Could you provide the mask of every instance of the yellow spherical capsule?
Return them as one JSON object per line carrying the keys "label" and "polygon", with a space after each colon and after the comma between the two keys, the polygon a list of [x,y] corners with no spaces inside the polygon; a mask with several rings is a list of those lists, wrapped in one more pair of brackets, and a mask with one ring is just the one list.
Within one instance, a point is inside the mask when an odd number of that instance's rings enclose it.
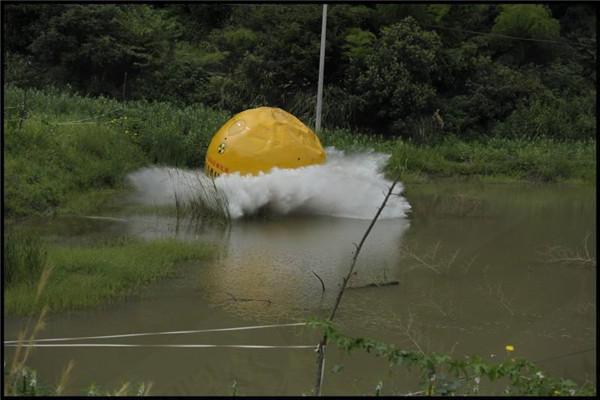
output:
{"label": "yellow spherical capsule", "polygon": [[256,175],[260,172],[267,172],[274,168],[296,168],[316,164],[323,164],[326,160],[325,153],[319,140],[315,133],[293,115],[279,108],[262,107],[247,110],[237,114],[221,127],[211,140],[206,154],[205,167],[207,175],[215,177],[223,173],[231,173],[238,172],[242,175],[251,174]]}

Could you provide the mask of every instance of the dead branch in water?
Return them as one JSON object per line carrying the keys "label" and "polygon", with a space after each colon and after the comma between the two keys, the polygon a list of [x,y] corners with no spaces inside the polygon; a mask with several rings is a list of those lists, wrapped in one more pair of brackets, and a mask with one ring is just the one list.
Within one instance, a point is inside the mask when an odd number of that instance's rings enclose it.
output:
{"label": "dead branch in water", "polygon": [[325,292],[325,286],[323,281],[319,275],[313,271],[311,269],[311,271],[319,280],[321,284],[322,288],[322,292]]}
{"label": "dead branch in water", "polygon": [[417,268],[425,268],[430,270],[439,275],[447,274],[450,270],[455,262],[460,251],[460,249],[458,249],[451,255],[447,258],[439,259],[438,253],[441,242],[437,241],[434,245],[429,246],[422,252],[415,246],[405,245],[407,244],[401,245],[401,250],[404,255],[402,256],[415,262],[407,268],[410,270]]}
{"label": "dead branch in water", "polygon": [[348,287],[347,289],[358,289],[376,287],[382,287],[399,285],[399,281],[388,281],[390,282],[375,283],[371,283],[359,286]]}
{"label": "dead branch in water", "polygon": [[266,302],[269,304],[272,304],[271,300],[265,299],[258,299],[242,298],[238,298],[236,297],[232,294],[228,292],[224,292],[231,298],[226,300],[231,300],[235,302],[249,302],[253,301]]}
{"label": "dead branch in water", "polygon": [[543,250],[539,252],[545,262],[567,266],[575,265],[581,267],[596,267],[596,258],[591,255],[590,254],[587,243],[591,233],[587,233],[583,241],[583,251],[579,250],[573,250],[564,246],[546,246]]}

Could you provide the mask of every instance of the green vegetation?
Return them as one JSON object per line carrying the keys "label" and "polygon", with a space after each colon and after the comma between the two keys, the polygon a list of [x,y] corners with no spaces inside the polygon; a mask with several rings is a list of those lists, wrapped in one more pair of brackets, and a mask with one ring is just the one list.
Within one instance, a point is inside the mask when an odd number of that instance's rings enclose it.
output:
{"label": "green vegetation", "polygon": [[[474,395],[487,394],[483,377],[489,382],[500,381],[505,384],[503,394],[510,396],[594,396],[597,391],[590,381],[580,386],[571,380],[553,377],[530,361],[522,358],[512,358],[511,352],[515,351],[514,345],[506,345],[507,357],[503,362],[491,363],[478,356],[472,356],[461,359],[454,359],[447,354],[433,353],[397,349],[392,345],[365,338],[352,338],[339,333],[328,320],[311,320],[310,325],[323,331],[328,340],[349,354],[356,350],[362,350],[386,359],[391,367],[404,367],[408,371],[414,369],[418,371],[423,389],[412,395]],[[333,371],[340,371],[343,366],[334,366]],[[375,395],[380,395],[381,386]]]}
{"label": "green vegetation", "polygon": [[[235,113],[256,106],[282,107],[313,127],[322,7],[310,4],[205,5],[201,4],[11,4],[3,6],[5,50],[4,124],[5,212],[8,217],[36,214],[86,213],[98,208],[109,195],[122,188],[125,173],[148,164],[201,168],[210,137]],[[322,142],[344,150],[372,149],[393,154],[386,171],[390,177],[400,173],[404,181],[416,182],[439,176],[473,176],[488,182],[521,180],[595,182],[596,94],[596,14],[593,4],[335,4],[329,7],[326,58]]]}
{"label": "green vegetation", "polygon": [[[11,378],[9,370],[5,370],[5,377],[4,381],[6,386],[5,394],[11,396],[50,396],[61,395],[64,388],[61,388],[60,384],[55,388],[43,383],[39,382],[37,370],[23,365],[14,378]],[[153,384],[139,383],[134,386],[127,382],[112,391],[104,389],[92,383],[88,387],[85,391],[85,396],[148,396]]]}
{"label": "green vegetation", "polygon": [[579,182],[594,183],[596,179],[596,142],[591,140],[587,142],[567,143],[547,138],[529,139],[511,139],[494,138],[483,141],[464,142],[452,137],[432,146],[419,146],[405,142],[397,142],[393,148],[391,157],[385,171],[392,176],[399,175],[406,181],[417,181],[427,176],[444,177],[466,176],[487,177],[487,183],[495,178],[499,181],[514,181],[523,180],[547,182]]}
{"label": "green vegetation", "polygon": [[21,229],[6,229],[3,244],[3,278],[4,284],[8,287],[12,286],[20,282],[31,285],[38,281],[46,264],[47,258],[47,248],[46,244],[39,234],[29,231],[25,231]]}
{"label": "green vegetation", "polygon": [[[49,90],[25,90],[9,85],[4,91],[7,106],[17,109],[6,109],[4,161],[5,165],[4,210],[8,216],[39,214],[44,215],[91,212],[99,207],[109,195],[122,188],[124,175],[133,169],[150,164],[202,168],[204,153],[213,134],[232,116],[228,113],[197,106],[181,108],[169,103],[149,103],[145,101],[121,102],[103,97],[93,98]],[[568,142],[563,139],[551,139],[542,135],[530,138],[509,138],[496,137],[468,141],[453,137],[438,137],[419,142],[376,136],[339,128],[323,130],[320,135],[323,145],[349,151],[369,149],[393,154],[385,170],[389,176],[400,174],[405,182],[420,181],[429,177],[468,176],[492,177],[497,180],[568,181],[594,183],[596,175],[595,140]],[[215,207],[199,202],[198,198],[188,204],[178,204],[176,212],[226,221],[226,213],[213,211],[223,209],[224,202],[217,202]],[[420,132],[426,138],[435,127]],[[21,113],[24,98],[26,113]]]}
{"label": "green vegetation", "polygon": [[[198,107],[179,108],[167,103],[149,103],[142,101],[123,103],[103,97],[93,98],[49,90],[25,90],[9,85],[4,90],[6,106],[18,108],[6,110],[4,126],[4,151],[5,181],[4,186],[5,212],[12,216],[33,214],[76,213],[86,212],[96,209],[108,195],[122,186],[125,173],[149,163],[199,167],[203,164],[205,150],[213,134],[230,116],[225,113]],[[25,102],[25,115],[20,115]]]}
{"label": "green vegetation", "polygon": [[[12,234],[5,238],[5,248],[17,248],[10,254],[36,254],[47,248],[47,262],[52,270],[45,287],[38,300],[36,296],[36,282],[40,277],[39,273],[21,274],[6,284],[4,296],[4,310],[7,315],[31,315],[40,311],[42,304],[48,305],[52,311],[73,310],[105,304],[137,294],[143,285],[172,274],[175,270],[177,262],[188,260],[201,260],[209,257],[210,251],[207,246],[199,243],[178,242],[172,239],[145,241],[121,238],[103,242],[88,247],[60,246],[43,247],[41,242],[30,239],[14,241]],[[9,262],[23,258],[5,255],[5,269],[16,270]]]}
{"label": "green vegetation", "polygon": [[[101,199],[106,190],[120,185],[126,172],[143,164],[145,159],[141,151],[121,130],[106,124],[94,124],[76,123],[61,124],[66,121],[88,119],[114,108],[114,102],[101,98],[93,100],[82,98],[75,99],[65,94],[27,91],[27,98],[24,91],[8,87],[4,90],[6,105],[20,105],[26,99],[26,115],[19,115],[19,112],[5,114],[4,131],[4,157],[5,177],[4,188],[5,210],[8,214],[19,215],[36,213],[45,214],[54,212],[56,207],[71,201],[71,205],[76,205],[75,195],[85,193],[87,198]],[[91,191],[95,196],[88,196]]]}
{"label": "green vegetation", "polygon": [[[586,3],[514,4],[331,4],[328,14],[323,126],[429,142],[421,133],[431,124],[446,135],[466,139],[495,135],[512,138],[544,136],[572,141],[595,138],[596,100],[596,6]],[[316,4],[278,4],[234,5],[218,4],[12,4],[4,7],[7,82],[23,87],[43,88],[50,85],[88,95],[170,102],[181,107],[198,103],[232,113],[263,105],[282,107],[310,125],[314,124],[322,7]]]}

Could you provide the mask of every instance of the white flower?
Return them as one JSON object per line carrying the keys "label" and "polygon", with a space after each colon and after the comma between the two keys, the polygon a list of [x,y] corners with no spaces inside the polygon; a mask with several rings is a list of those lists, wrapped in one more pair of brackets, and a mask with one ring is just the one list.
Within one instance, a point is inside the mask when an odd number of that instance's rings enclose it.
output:
{"label": "white flower", "polygon": [[544,379],[544,376],[542,372],[540,371],[539,370],[536,374],[536,375],[540,380]]}
{"label": "white flower", "polygon": [[479,385],[480,383],[480,379],[481,381],[480,377],[475,377],[474,379],[476,384]]}

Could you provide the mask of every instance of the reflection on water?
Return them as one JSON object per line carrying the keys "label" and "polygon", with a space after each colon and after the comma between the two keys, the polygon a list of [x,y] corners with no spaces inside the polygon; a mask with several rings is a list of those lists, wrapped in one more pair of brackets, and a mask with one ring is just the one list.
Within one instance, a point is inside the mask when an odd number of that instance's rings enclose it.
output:
{"label": "reflection on water", "polygon": [[[515,346],[514,356],[538,361],[552,373],[582,382],[587,378],[595,381],[596,359],[595,345],[596,329],[596,265],[550,262],[547,246],[559,246],[583,254],[586,234],[588,256],[596,259],[595,188],[549,186],[437,184],[409,186],[406,195],[414,210],[409,219],[389,219],[378,222],[365,244],[352,279],[336,318],[336,325],[347,334],[396,343],[401,347],[438,351],[452,351],[455,357],[476,353],[490,360],[504,360],[506,344]],[[148,238],[171,236],[181,240],[200,239],[213,243],[218,250],[215,259],[204,264],[185,264],[174,278],[155,285],[138,298],[106,309],[50,316],[43,337],[55,337],[212,328],[301,321],[328,313],[336,290],[352,259],[353,244],[358,242],[370,221],[307,215],[236,221],[230,229],[212,228],[164,217],[118,214],[119,206],[106,212],[127,222],[64,218],[44,222],[41,227],[57,241],[78,243],[123,234]],[[60,372],[70,358],[78,363],[71,387],[74,393],[92,381],[114,388],[123,380],[156,382],[152,394],[198,395],[231,394],[231,385],[236,380],[239,395],[309,395],[314,380],[315,356],[313,350],[171,349],[37,349],[31,363],[48,382],[58,382]],[[324,386],[325,395],[368,395],[381,379],[387,394],[418,390],[414,378],[402,372],[390,378],[384,361],[367,354],[345,355],[329,348]],[[308,328],[275,329],[161,338],[160,343],[317,344],[318,333]],[[24,320],[7,318],[5,338],[13,338]],[[396,286],[368,287],[360,286],[398,280]],[[128,343],[159,343],[156,338],[139,338]],[[335,364],[345,364],[343,372],[330,372]],[[324,294],[315,272],[327,286]]]}
{"label": "reflection on water", "polygon": [[[213,302],[227,297],[228,292],[237,298],[270,300],[268,305],[258,302],[246,302],[239,304],[235,301],[226,302],[226,310],[242,315],[249,315],[261,319],[286,318],[305,318],[308,313],[330,309],[342,276],[346,275],[353,255],[354,247],[352,243],[358,243],[369,222],[351,219],[298,217],[281,220],[265,221],[261,224],[249,223],[238,224],[233,227],[228,241],[221,255],[214,263],[210,263],[199,280],[201,288]],[[356,265],[356,273],[351,282],[352,286],[399,280],[399,271],[396,263],[402,235],[410,225],[406,219],[382,220],[373,230]],[[315,274],[322,279],[326,289],[323,297],[322,285]]]}

